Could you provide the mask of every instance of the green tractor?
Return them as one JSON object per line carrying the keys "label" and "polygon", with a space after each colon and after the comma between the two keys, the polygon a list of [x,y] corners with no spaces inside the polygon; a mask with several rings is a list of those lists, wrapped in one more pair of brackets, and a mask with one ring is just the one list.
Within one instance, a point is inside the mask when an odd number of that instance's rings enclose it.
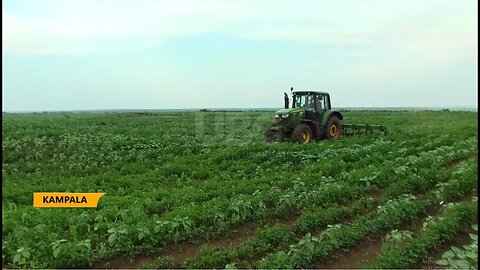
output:
{"label": "green tractor", "polygon": [[386,135],[386,129],[384,126],[362,125],[342,125],[343,115],[338,111],[332,109],[330,96],[328,92],[312,91],[293,91],[293,87],[291,88],[292,96],[292,108],[289,108],[289,96],[284,92],[285,108],[275,112],[275,122],[268,127],[265,133],[265,139],[270,142],[281,141],[285,139],[292,139],[295,143],[305,144],[311,141],[325,139],[332,140],[336,140],[340,138],[342,134],[347,135],[360,133],[360,131],[370,132],[375,129],[383,131]]}

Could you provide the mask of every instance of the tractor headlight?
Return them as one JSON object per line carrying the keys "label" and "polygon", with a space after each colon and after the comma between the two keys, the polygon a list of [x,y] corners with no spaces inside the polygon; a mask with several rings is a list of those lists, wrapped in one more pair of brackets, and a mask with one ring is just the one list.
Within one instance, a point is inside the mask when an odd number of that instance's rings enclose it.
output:
{"label": "tractor headlight", "polygon": [[289,117],[289,114],[285,114],[283,115],[280,116],[285,119]]}
{"label": "tractor headlight", "polygon": [[275,113],[274,118],[278,118],[279,116],[280,115],[276,114]]}

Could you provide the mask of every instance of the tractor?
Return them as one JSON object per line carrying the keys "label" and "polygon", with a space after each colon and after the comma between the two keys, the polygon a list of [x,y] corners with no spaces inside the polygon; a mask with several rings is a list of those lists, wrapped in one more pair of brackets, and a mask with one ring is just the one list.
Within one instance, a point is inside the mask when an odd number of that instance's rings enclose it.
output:
{"label": "tractor", "polygon": [[291,108],[289,108],[289,96],[284,92],[284,98],[285,104],[284,108],[275,112],[275,122],[268,127],[265,133],[265,140],[271,142],[277,142],[286,139],[291,139],[295,142],[301,144],[309,143],[309,141],[326,139],[331,140],[338,140],[342,135],[348,135],[366,132],[370,133],[374,130],[382,130],[386,136],[387,131],[386,127],[366,124],[364,125],[342,124],[343,116],[339,111],[332,109],[330,95],[326,92],[305,90],[299,91],[293,91],[293,87],[291,88],[292,102]]}

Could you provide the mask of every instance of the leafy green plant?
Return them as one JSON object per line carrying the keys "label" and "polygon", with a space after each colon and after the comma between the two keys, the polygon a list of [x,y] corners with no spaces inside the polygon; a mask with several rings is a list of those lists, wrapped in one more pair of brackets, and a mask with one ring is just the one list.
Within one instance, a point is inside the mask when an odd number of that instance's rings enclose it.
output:
{"label": "leafy green plant", "polygon": [[470,223],[475,219],[477,209],[476,204],[469,202],[464,203],[457,203],[448,205],[443,208],[442,215],[442,219],[439,218],[431,220],[423,232],[412,239],[407,243],[395,249],[388,249],[383,252],[375,264],[370,267],[375,268],[391,268],[395,267],[406,268],[412,268],[421,262],[422,258],[427,258],[432,249],[440,244],[453,238],[456,232],[466,223]]}
{"label": "leafy green plant", "polygon": [[386,252],[388,250],[392,249],[396,249],[412,240],[414,236],[413,232],[406,230],[401,230],[395,229],[388,233],[385,238],[382,247],[382,252]]}
{"label": "leafy green plant", "polygon": [[[463,246],[463,248],[452,246],[450,250],[442,254],[441,259],[436,261],[437,265],[451,269],[478,269],[478,234],[471,234],[470,233],[471,243]],[[478,225],[476,224],[471,226],[474,231],[478,233]]]}
{"label": "leafy green plant", "polygon": [[31,258],[31,253],[28,248],[20,247],[16,252],[13,259],[13,264],[16,265],[21,266],[25,266],[30,258]]}

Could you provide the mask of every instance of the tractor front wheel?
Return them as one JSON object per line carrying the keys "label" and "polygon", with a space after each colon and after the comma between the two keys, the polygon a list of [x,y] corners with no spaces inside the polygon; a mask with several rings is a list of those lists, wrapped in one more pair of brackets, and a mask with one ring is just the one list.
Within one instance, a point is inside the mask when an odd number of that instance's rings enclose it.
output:
{"label": "tractor front wheel", "polygon": [[301,144],[305,144],[311,141],[313,136],[312,137],[312,132],[311,128],[308,125],[304,124],[300,124],[294,128],[292,135],[292,139],[297,143]]}
{"label": "tractor front wheel", "polygon": [[334,116],[331,116],[326,126],[325,133],[325,138],[331,140],[336,140],[340,138],[341,137],[341,133],[342,127],[341,122],[338,117]]}
{"label": "tractor front wheel", "polygon": [[265,135],[265,141],[268,142],[279,142],[283,140],[284,138],[283,134],[278,129],[274,128],[278,126],[275,124],[271,124],[267,129],[264,135]]}

